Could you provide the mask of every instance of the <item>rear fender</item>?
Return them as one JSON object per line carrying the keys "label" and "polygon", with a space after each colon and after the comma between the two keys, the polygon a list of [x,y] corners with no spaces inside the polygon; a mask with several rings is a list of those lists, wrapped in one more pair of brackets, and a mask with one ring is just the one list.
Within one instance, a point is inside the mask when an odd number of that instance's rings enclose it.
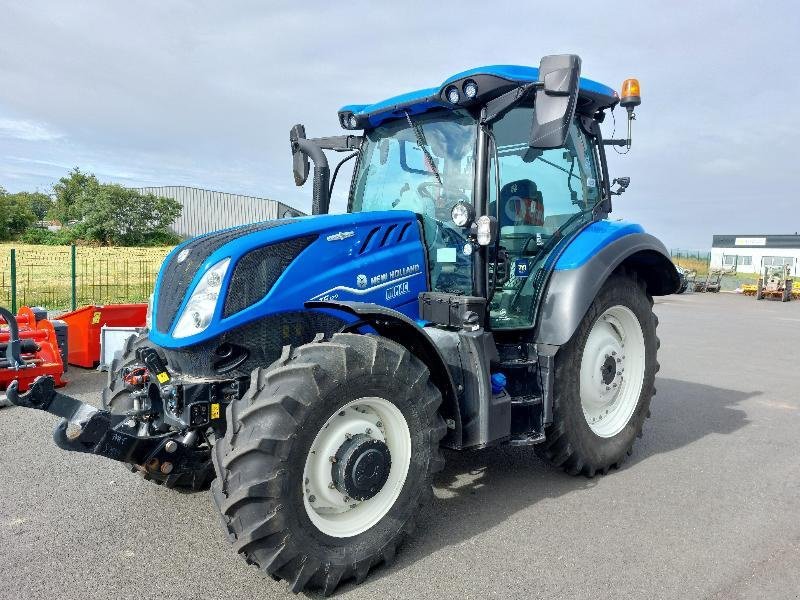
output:
{"label": "rear fender", "polygon": [[325,309],[345,313],[358,319],[357,323],[370,327],[380,335],[401,344],[424,363],[429,369],[432,382],[440,389],[443,399],[440,412],[448,424],[448,433],[442,441],[443,445],[453,448],[461,448],[462,426],[457,393],[452,377],[443,356],[430,336],[414,320],[395,310],[371,303],[336,301],[310,301],[305,303],[306,309]]}
{"label": "rear fender", "polygon": [[605,244],[601,243],[585,256],[576,258],[574,251],[570,256],[570,247],[564,252],[550,278],[545,296],[540,309],[536,339],[538,344],[560,346],[568,342],[577,328],[603,284],[615,271],[622,270],[635,273],[639,279],[645,282],[647,293],[654,296],[671,294],[677,291],[680,283],[679,276],[664,245],[655,237],[643,232],[639,226]]}

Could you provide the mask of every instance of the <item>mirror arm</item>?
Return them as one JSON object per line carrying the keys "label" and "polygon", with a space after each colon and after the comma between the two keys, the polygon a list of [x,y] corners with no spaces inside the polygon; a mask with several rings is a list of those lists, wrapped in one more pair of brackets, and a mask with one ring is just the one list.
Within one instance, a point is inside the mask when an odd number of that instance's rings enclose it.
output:
{"label": "mirror arm", "polygon": [[314,175],[312,209],[312,214],[327,214],[329,207],[329,189],[330,171],[327,159],[323,151],[321,146],[317,144],[315,140],[302,138],[293,142],[301,153],[302,152],[314,162]]}
{"label": "mirror arm", "polygon": [[502,95],[487,102],[481,121],[484,125],[489,124],[499,119],[518,103],[526,97],[529,92],[543,86],[543,82],[534,82],[517,87]]}
{"label": "mirror arm", "polygon": [[338,152],[344,152],[356,150],[360,150],[363,140],[363,136],[347,135],[345,136],[340,136],[313,138],[310,140],[320,148],[326,150],[330,150]]}

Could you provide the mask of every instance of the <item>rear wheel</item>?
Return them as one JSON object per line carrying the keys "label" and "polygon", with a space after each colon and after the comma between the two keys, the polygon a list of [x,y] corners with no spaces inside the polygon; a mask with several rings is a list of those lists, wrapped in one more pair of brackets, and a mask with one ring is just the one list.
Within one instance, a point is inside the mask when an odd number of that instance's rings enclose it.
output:
{"label": "rear wheel", "polygon": [[427,368],[400,345],[376,336],[337,334],[328,342],[314,342],[289,351],[269,368],[254,370],[248,394],[228,406],[228,430],[213,452],[218,476],[211,489],[230,540],[241,555],[275,578],[288,580],[293,592],[315,587],[330,595],[342,580],[353,578],[359,583],[378,562],[390,562],[403,538],[412,531],[420,507],[432,498],[432,475],[443,466],[438,446],[447,429],[438,412],[442,394],[431,382]]}
{"label": "rear wheel", "polygon": [[582,474],[590,477],[618,467],[631,452],[635,439],[641,436],[644,421],[649,415],[650,400],[655,393],[654,380],[658,368],[657,357],[658,339],[656,335],[657,318],[652,311],[652,301],[635,275],[614,274],[610,277],[601,289],[571,340],[556,354],[554,421],[546,430],[547,441],[536,449],[542,457],[572,474]]}
{"label": "rear wheel", "polygon": [[[102,393],[102,407],[114,413],[125,413],[133,408],[133,401],[131,397],[131,389],[126,383],[124,378],[132,369],[144,366],[139,363],[136,353],[137,349],[147,346],[152,346],[146,332],[135,336],[131,336],[127,341],[122,354],[114,359],[108,373],[108,382]],[[175,474],[165,475],[159,472],[151,472],[132,464],[128,464],[128,469],[138,473],[145,479],[161,485],[181,491],[197,491],[208,488],[210,483],[214,476],[214,471],[210,455],[199,470]]]}

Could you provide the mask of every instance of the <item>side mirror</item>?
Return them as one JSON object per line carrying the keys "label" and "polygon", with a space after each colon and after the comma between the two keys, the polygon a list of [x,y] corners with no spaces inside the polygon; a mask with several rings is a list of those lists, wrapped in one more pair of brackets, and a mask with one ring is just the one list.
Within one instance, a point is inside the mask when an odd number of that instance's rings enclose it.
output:
{"label": "side mirror", "polygon": [[303,124],[296,124],[290,131],[290,138],[293,163],[293,172],[296,185],[301,187],[305,183],[308,177],[310,169],[309,160],[307,155],[301,151],[298,142],[301,139],[306,139],[305,130]]}
{"label": "side mirror", "polygon": [[535,94],[535,107],[529,146],[538,149],[547,149],[558,148],[564,145],[576,108],[580,75],[581,59],[576,55],[552,55],[541,58],[539,70],[539,82]]}

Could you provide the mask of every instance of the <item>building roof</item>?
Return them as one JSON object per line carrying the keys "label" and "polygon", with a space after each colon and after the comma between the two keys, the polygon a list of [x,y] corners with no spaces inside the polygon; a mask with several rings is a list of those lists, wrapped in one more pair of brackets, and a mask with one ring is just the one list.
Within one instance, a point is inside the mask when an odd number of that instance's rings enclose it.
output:
{"label": "building roof", "polygon": [[722,235],[713,235],[712,247],[717,248],[771,248],[800,249],[800,234],[786,235],[754,234]]}
{"label": "building roof", "polygon": [[[539,68],[514,65],[489,65],[468,70],[449,76],[440,86],[421,89],[396,96],[371,104],[353,104],[344,106],[339,111],[339,115],[353,113],[358,119],[361,126],[376,126],[385,120],[403,116],[404,109],[414,114],[438,107],[445,108],[459,108],[463,106],[449,104],[444,97],[444,90],[452,84],[460,82],[468,78],[479,80],[479,89],[488,85],[499,94],[511,88],[502,85],[503,82],[516,86],[539,81]],[[579,84],[579,100],[578,109],[585,108],[587,112],[613,107],[619,100],[617,92],[604,84],[581,77]],[[479,99],[484,93],[479,91]]]}

